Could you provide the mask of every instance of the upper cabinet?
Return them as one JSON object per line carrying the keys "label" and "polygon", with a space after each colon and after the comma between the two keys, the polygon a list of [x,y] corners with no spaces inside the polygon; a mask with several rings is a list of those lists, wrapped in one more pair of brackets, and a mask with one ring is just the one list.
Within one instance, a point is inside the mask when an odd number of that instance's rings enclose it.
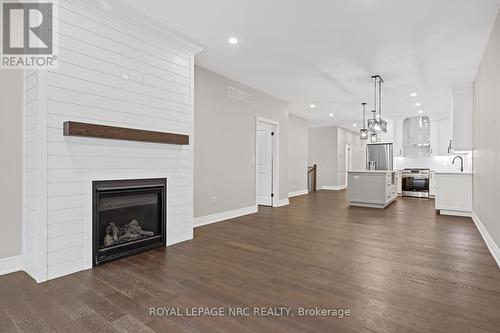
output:
{"label": "upper cabinet", "polygon": [[436,120],[431,121],[431,155],[437,156],[444,155],[449,155],[449,150],[450,142],[452,139],[452,123],[451,118],[446,118],[442,119]]}
{"label": "upper cabinet", "polygon": [[473,149],[473,86],[472,82],[467,84],[463,84],[452,87],[453,103],[452,126],[452,131],[453,149],[460,151],[469,151]]}

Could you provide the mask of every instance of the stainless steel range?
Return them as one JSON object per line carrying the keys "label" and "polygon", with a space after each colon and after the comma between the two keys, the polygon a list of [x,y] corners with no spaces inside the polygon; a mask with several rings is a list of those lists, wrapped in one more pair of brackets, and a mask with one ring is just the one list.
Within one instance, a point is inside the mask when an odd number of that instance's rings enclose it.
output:
{"label": "stainless steel range", "polygon": [[402,172],[402,196],[414,197],[425,198],[429,198],[429,169],[404,169]]}

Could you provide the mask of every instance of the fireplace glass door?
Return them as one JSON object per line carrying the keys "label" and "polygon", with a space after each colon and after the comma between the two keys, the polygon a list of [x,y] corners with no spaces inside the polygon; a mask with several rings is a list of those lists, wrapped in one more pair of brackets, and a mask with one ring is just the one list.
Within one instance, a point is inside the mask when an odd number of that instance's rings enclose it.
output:
{"label": "fireplace glass door", "polygon": [[94,265],[96,265],[136,253],[158,246],[165,246],[165,199],[166,181],[162,179],[150,179],[148,180],[127,180],[94,182]]}

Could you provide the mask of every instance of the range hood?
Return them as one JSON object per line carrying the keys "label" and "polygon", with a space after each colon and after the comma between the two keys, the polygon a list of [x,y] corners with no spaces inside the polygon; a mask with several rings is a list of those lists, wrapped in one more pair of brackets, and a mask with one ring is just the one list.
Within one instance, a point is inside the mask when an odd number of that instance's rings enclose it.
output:
{"label": "range hood", "polygon": [[430,120],[428,116],[417,116],[415,117],[411,117],[404,119],[403,124],[403,140],[404,156],[430,156]]}

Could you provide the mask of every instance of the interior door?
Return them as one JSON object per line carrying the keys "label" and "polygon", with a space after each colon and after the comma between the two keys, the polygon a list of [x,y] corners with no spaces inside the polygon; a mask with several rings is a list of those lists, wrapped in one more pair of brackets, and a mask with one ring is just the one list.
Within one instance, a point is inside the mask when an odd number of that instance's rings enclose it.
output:
{"label": "interior door", "polygon": [[273,144],[274,132],[271,130],[258,130],[257,135],[257,204],[260,205],[272,206],[273,180]]}

